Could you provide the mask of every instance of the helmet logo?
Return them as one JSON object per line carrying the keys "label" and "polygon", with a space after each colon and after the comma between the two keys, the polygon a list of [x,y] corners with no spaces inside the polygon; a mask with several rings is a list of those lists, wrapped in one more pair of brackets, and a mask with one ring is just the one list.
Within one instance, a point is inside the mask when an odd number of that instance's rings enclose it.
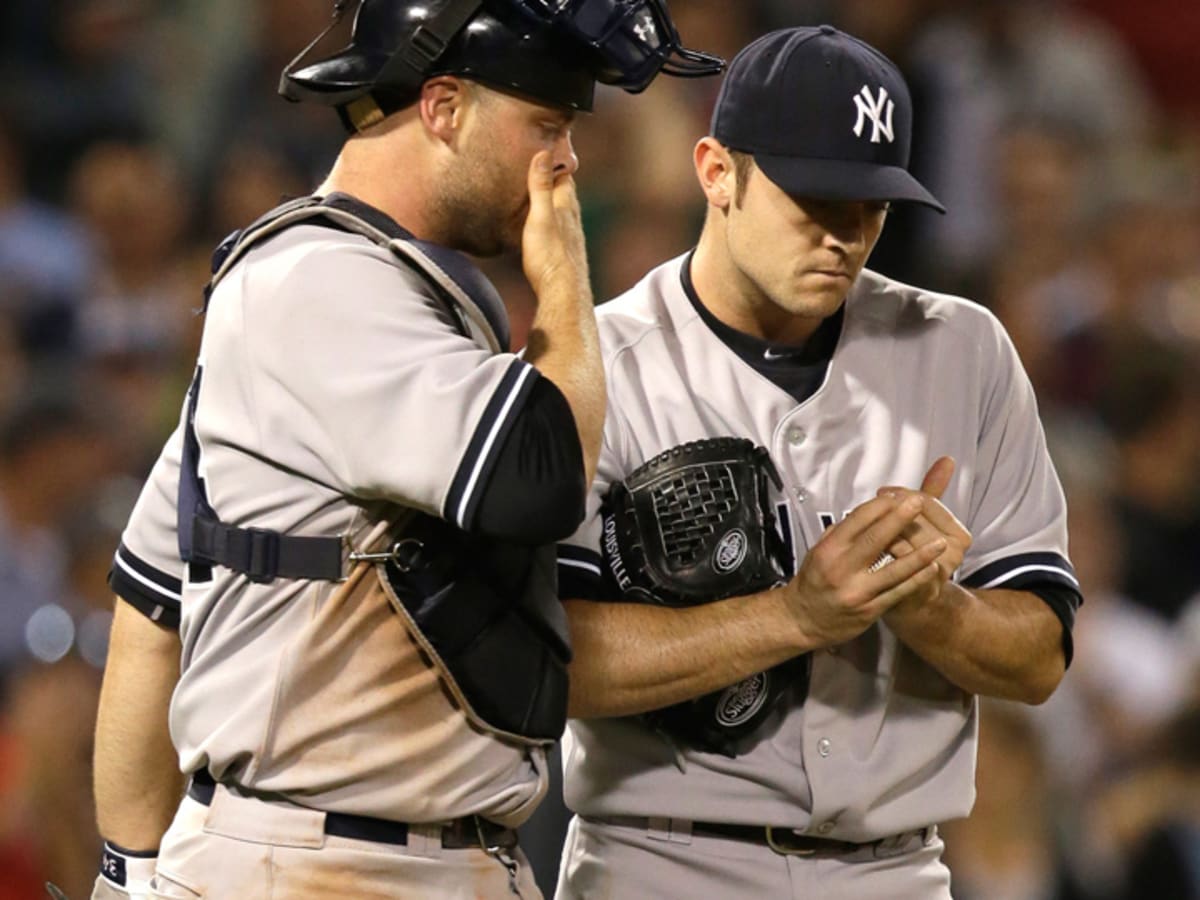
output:
{"label": "helmet logo", "polygon": [[634,27],[634,31],[640,40],[646,43],[651,43],[652,40],[657,38],[657,31],[651,14],[647,11]]}
{"label": "helmet logo", "polygon": [[743,562],[747,554],[749,543],[746,533],[740,529],[733,529],[722,537],[714,551],[713,560],[713,566],[718,573],[727,574],[737,569]]}

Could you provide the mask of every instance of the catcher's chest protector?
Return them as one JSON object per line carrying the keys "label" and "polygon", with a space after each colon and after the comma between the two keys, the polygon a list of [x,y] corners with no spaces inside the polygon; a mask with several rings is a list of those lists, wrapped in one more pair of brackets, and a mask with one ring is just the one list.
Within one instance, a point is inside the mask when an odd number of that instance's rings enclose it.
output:
{"label": "catcher's chest protector", "polygon": [[[524,743],[539,744],[557,741],[566,725],[567,669],[571,656],[565,612],[558,600],[554,547],[531,548],[471,537],[440,518],[402,510],[391,549],[381,554],[352,554],[340,537],[300,537],[258,528],[242,528],[221,521],[210,504],[199,471],[199,449],[193,425],[203,372],[198,369],[189,391],[177,509],[180,557],[194,567],[226,566],[260,583],[285,578],[337,581],[344,579],[355,559],[372,559],[395,607],[467,716],[482,730]],[[323,199],[308,197],[282,205],[221,246],[214,262],[214,275],[205,292],[206,306],[215,287],[252,246],[296,223],[325,224],[362,235],[389,249],[400,263],[421,274],[462,335],[499,353],[509,348],[508,322],[501,299],[486,278],[459,253],[415,239],[382,215],[342,194]]]}

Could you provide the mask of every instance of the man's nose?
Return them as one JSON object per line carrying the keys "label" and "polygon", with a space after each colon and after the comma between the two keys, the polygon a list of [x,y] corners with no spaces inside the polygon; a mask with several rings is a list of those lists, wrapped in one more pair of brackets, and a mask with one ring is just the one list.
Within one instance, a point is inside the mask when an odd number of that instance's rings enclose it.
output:
{"label": "man's nose", "polygon": [[556,174],[566,173],[573,176],[579,169],[579,160],[574,149],[571,137],[568,133],[556,143],[553,159]]}

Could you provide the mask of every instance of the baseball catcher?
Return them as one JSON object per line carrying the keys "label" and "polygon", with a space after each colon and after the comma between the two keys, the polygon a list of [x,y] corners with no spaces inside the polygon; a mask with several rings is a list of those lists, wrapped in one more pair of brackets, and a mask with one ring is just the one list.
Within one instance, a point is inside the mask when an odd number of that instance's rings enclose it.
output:
{"label": "baseball catcher", "polygon": [[[766,450],[745,439],[726,437],[688,442],[665,451],[610,487],[603,501],[603,558],[625,600],[682,608],[753,593],[784,583],[793,570],[793,557],[779,536],[768,495],[768,480],[781,490],[782,482]],[[808,660],[805,655],[701,697],[645,714],[652,725],[676,744],[734,757],[794,684],[806,685]]]}

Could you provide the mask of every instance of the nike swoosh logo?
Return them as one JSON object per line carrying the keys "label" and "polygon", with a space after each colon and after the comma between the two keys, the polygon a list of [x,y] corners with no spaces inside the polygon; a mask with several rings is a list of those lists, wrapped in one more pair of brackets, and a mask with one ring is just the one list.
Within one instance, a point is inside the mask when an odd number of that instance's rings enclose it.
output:
{"label": "nike swoosh logo", "polygon": [[795,352],[783,351],[776,351],[772,349],[769,349],[763,352],[763,358],[767,360],[776,360],[785,359],[795,355]]}

